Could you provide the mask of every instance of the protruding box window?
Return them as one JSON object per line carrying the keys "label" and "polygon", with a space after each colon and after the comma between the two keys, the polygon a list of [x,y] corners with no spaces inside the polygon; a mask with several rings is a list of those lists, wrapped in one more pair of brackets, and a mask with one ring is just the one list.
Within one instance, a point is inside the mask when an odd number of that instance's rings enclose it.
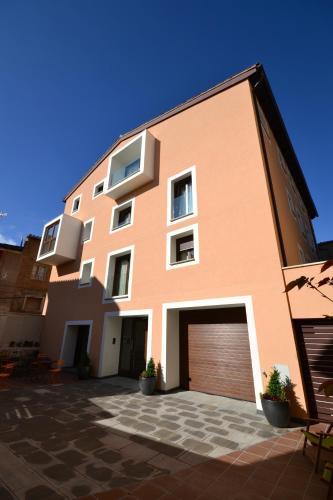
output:
{"label": "protruding box window", "polygon": [[38,254],[37,261],[40,262],[51,265],[59,265],[77,258],[78,250],[82,228],[82,221],[65,213],[45,225],[42,236]]}
{"label": "protruding box window", "polygon": [[150,181],[154,179],[154,160],[155,138],[146,130],[145,130],[115,153],[111,154],[109,162],[109,168],[107,180],[107,194],[113,198],[116,199],[140,187]]}

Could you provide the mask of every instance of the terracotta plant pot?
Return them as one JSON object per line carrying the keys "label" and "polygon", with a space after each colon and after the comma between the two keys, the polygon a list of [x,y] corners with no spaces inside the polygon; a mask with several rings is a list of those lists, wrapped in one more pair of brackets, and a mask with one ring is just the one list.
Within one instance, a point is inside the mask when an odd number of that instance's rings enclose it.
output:
{"label": "terracotta plant pot", "polygon": [[147,395],[152,395],[155,389],[156,385],[156,377],[148,377],[146,378],[140,378],[139,381],[139,386],[142,393],[142,394]]}
{"label": "terracotta plant pot", "polygon": [[290,418],[290,410],[289,401],[279,401],[267,399],[261,397],[263,412],[266,418],[271,425],[280,428],[284,428],[289,426]]}

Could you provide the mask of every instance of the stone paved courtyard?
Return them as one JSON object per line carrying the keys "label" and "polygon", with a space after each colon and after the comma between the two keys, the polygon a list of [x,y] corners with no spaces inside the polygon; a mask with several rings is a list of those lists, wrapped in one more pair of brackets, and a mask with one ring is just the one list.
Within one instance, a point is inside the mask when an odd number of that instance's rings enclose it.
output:
{"label": "stone paved courtyard", "polygon": [[[95,380],[58,386],[34,386],[0,391],[0,499],[51,500],[92,495],[102,491],[121,489],[130,498],[128,488],[168,476],[180,474],[184,477],[192,468],[212,464],[215,458],[241,452],[245,447],[265,446],[266,439],[277,440],[287,438],[291,431],[274,429],[267,424],[263,416],[256,415],[255,404],[192,392],[181,391],[165,395],[143,396],[138,392],[136,382],[125,379],[115,378],[102,381]],[[147,494],[141,498],[156,498]],[[119,498],[114,495],[104,498]]]}

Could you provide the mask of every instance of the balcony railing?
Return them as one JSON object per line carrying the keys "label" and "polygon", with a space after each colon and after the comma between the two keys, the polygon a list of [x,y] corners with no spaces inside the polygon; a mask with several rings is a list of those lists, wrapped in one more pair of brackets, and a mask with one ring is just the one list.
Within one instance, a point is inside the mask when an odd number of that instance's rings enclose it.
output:
{"label": "balcony railing", "polygon": [[111,176],[111,186],[109,187],[112,187],[140,171],[140,159],[138,159],[125,166],[120,167],[113,172]]}

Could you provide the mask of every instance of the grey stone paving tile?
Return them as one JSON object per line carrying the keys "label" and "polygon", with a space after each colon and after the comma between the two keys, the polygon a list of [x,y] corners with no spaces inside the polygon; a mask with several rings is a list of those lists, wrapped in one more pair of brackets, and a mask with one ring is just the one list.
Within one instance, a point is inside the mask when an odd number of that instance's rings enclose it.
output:
{"label": "grey stone paving tile", "polygon": [[198,407],[205,410],[209,410],[213,411],[218,409],[218,406],[214,405],[204,404],[199,404]]}
{"label": "grey stone paving tile", "polygon": [[99,483],[104,483],[111,480],[113,473],[112,469],[104,465],[102,465],[95,463],[88,463],[87,465],[86,463],[84,468],[82,468],[82,472],[89,478]]}
{"label": "grey stone paving tile", "polygon": [[82,463],[87,460],[87,456],[84,454],[76,450],[71,449],[57,454],[55,456],[59,461],[63,462],[69,466],[74,467],[81,464]]}
{"label": "grey stone paving tile", "polygon": [[210,433],[219,435],[223,436],[230,435],[230,433],[225,429],[220,427],[212,426],[207,426],[206,428],[205,426],[205,431],[206,431]]}
{"label": "grey stone paving tile", "polygon": [[179,412],[179,414],[177,415],[184,417],[192,419],[192,418],[197,419],[199,417],[198,412],[194,409],[193,411],[189,412],[190,411],[185,411]]}
{"label": "grey stone paving tile", "polygon": [[143,461],[147,461],[149,460],[159,452],[145,446],[134,442],[129,445],[121,449],[121,453],[123,458]]}
{"label": "grey stone paving tile", "polygon": [[159,454],[152,458],[148,463],[167,473],[175,473],[188,468],[188,464],[176,458],[170,457],[163,454]]}
{"label": "grey stone paving tile", "polygon": [[249,422],[249,426],[250,425],[257,429],[270,432],[274,432],[274,430],[272,426],[271,426],[267,423],[260,422],[256,422],[252,421],[254,422]]}
{"label": "grey stone paving tile", "polygon": [[187,426],[197,429],[202,428],[203,425],[201,421],[188,419],[184,421],[184,425]]}
{"label": "grey stone paving tile", "polygon": [[73,445],[79,450],[83,452],[90,452],[102,447],[103,445],[102,441],[98,439],[93,438],[87,437],[83,437],[78,439],[73,442]]}
{"label": "grey stone paving tile", "polygon": [[139,419],[145,422],[152,423],[156,425],[158,425],[160,421],[160,418],[154,417],[149,416],[151,415],[144,414],[143,415],[139,415],[138,418]]}
{"label": "grey stone paving tile", "polygon": [[3,486],[0,485],[0,499],[3,500],[15,500],[15,498],[8,489]]}
{"label": "grey stone paving tile", "polygon": [[223,415],[223,420],[234,423],[242,424],[245,423],[244,419],[237,417],[225,415],[224,417]]}
{"label": "grey stone paving tile", "polygon": [[229,425],[229,429],[234,429],[240,432],[248,434],[253,434],[255,433],[255,429],[245,425],[235,424],[237,423],[232,423]]}
{"label": "grey stone paving tile", "polygon": [[62,464],[57,464],[43,469],[43,474],[49,479],[54,480],[60,483],[64,482],[75,477],[75,474],[73,470],[69,468],[69,466]]}
{"label": "grey stone paving tile", "polygon": [[192,437],[198,438],[199,439],[203,439],[207,438],[208,434],[200,430],[198,430],[191,428],[185,429],[187,428],[183,428],[182,431],[183,434],[189,435]]}
{"label": "grey stone paving tile", "polygon": [[223,425],[223,421],[222,419],[218,420],[213,418],[205,418],[204,421],[205,424],[210,423],[208,424],[212,424],[218,426],[219,426]]}
{"label": "grey stone paving tile", "polygon": [[212,436],[211,439],[210,439],[212,443],[225,448],[230,448],[228,449],[234,450],[238,449],[239,446],[237,442],[227,439],[223,437],[217,436]]}
{"label": "grey stone paving tile", "polygon": [[186,449],[200,454],[207,454],[212,451],[213,451],[214,447],[212,444],[207,443],[193,439],[189,438],[185,440],[180,444]]}
{"label": "grey stone paving tile", "polygon": [[[64,497],[58,494],[55,490],[48,486],[44,485],[39,485],[25,491],[24,495],[26,500],[62,500]],[[1,496],[0,494],[0,498],[2,498]]]}
{"label": "grey stone paving tile", "polygon": [[[163,415],[163,418],[171,421],[179,421],[179,416],[180,415],[182,415],[182,413],[179,414],[179,415],[174,415],[168,414]],[[187,414],[183,416],[191,416],[193,415],[187,412],[184,412]]]}
{"label": "grey stone paving tile", "polygon": [[174,431],[180,429],[181,426],[180,425],[175,423],[168,420],[160,419],[158,425],[160,427],[166,428]]}
{"label": "grey stone paving tile", "polygon": [[52,457],[46,453],[42,451],[39,450],[28,454],[24,456],[25,461],[29,463],[29,464],[40,465],[46,465],[52,462]]}
{"label": "grey stone paving tile", "polygon": [[38,448],[29,442],[25,440],[26,441],[20,441],[15,443],[9,444],[10,448],[15,454],[24,456],[28,454],[33,452],[38,451]]}
{"label": "grey stone paving tile", "polygon": [[239,416],[247,419],[250,420],[257,422],[262,422],[264,421],[264,417],[259,416],[254,414],[246,413],[240,413],[240,415]]}
{"label": "grey stone paving tile", "polygon": [[[183,453],[179,459],[181,461],[187,464],[192,466],[194,465],[198,465],[202,463],[204,463],[210,460],[210,455],[208,456],[202,455],[200,454],[187,451]],[[230,453],[230,450],[228,450],[228,453]],[[219,456],[221,455],[216,455]]]}
{"label": "grey stone paving tile", "polygon": [[261,437],[262,438],[267,439],[271,438],[276,437],[276,434],[272,431],[267,431],[261,430],[257,432],[257,435]]}
{"label": "grey stone paving tile", "polygon": [[134,429],[135,429],[143,433],[150,433],[155,431],[157,427],[144,422],[135,422],[137,423],[133,424]]}
{"label": "grey stone paving tile", "polygon": [[103,449],[94,453],[94,457],[95,456],[99,459],[108,464],[112,464],[121,461],[123,457],[121,453],[122,452],[111,450]]}
{"label": "grey stone paving tile", "polygon": [[131,440],[127,438],[120,436],[119,436],[113,432],[111,433],[110,433],[106,436],[100,439],[100,440],[105,446],[110,447],[116,450],[123,448],[128,445],[131,444]]}
{"label": "grey stone paving tile", "polygon": [[173,443],[171,444],[166,443],[159,441],[160,442],[155,441],[157,442],[150,442],[149,447],[160,454],[163,454],[169,456],[176,457],[180,456],[183,452],[182,446],[178,446]]}

